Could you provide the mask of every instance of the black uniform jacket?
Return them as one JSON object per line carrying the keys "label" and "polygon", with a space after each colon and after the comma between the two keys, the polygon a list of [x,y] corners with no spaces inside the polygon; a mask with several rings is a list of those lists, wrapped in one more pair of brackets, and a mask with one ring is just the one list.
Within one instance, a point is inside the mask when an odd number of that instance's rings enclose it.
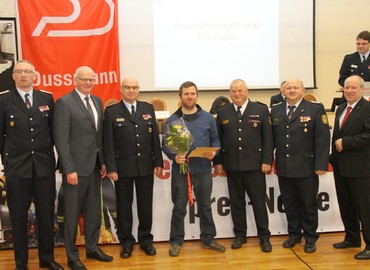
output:
{"label": "black uniform jacket", "polygon": [[104,150],[107,172],[117,172],[119,177],[130,177],[143,176],[153,174],[154,167],[163,167],[163,161],[155,115],[153,106],[149,103],[137,101],[135,119],[133,119],[129,111],[122,101],[118,103],[106,108],[104,116]]}
{"label": "black uniform jacket", "polygon": [[345,56],[340,69],[340,76],[338,82],[341,86],[344,86],[344,83],[345,79],[352,75],[357,75],[361,76],[364,80],[365,81],[370,81],[370,58],[369,56],[363,64],[361,58],[360,53],[356,52],[355,53],[349,54]]}
{"label": "black uniform jacket", "polygon": [[51,94],[33,89],[33,103],[32,108],[28,109],[18,91],[15,89],[0,95],[0,151],[4,168],[4,173],[6,177],[23,178],[31,178],[34,167],[37,177],[41,177],[55,173],[55,158],[53,148],[52,129],[52,125],[54,101]]}
{"label": "black uniform jacket", "polygon": [[261,163],[271,165],[273,158],[273,138],[269,112],[267,106],[256,102],[249,101],[241,118],[239,120],[233,102],[219,109],[217,119],[217,124],[219,136],[221,143],[221,150],[218,155],[214,160],[214,164],[223,164],[224,170],[235,171],[246,171],[261,170]]}
{"label": "black uniform jacket", "polygon": [[327,117],[323,105],[319,103],[308,102],[303,99],[294,112],[290,120],[287,119],[286,102],[281,103],[271,108],[271,114],[276,152],[276,168],[278,176],[297,178],[310,177],[315,174],[316,170],[328,171],[328,162],[330,143],[330,135]]}
{"label": "black uniform jacket", "polygon": [[[332,153],[330,157],[330,162],[339,172],[343,177],[370,177],[370,102],[362,98],[352,110],[342,128],[339,128],[339,118],[345,109],[346,109],[347,103],[340,105],[337,110],[336,113],[332,143]],[[338,138],[342,138],[342,142],[343,150],[340,152],[336,151],[335,142]]]}

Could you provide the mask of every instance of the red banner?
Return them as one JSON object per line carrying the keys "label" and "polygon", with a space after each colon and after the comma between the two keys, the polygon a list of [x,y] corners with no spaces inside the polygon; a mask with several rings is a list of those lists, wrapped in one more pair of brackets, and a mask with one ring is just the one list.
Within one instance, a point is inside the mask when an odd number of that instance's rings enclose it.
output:
{"label": "red banner", "polygon": [[103,102],[111,98],[120,99],[121,95],[119,90],[120,82],[119,53],[119,47],[117,17],[117,0],[18,0],[18,9],[20,25],[22,59],[30,60],[34,64],[37,71],[37,77],[35,81],[35,88],[42,89],[52,92],[55,99],[74,89],[74,74],[77,67],[86,65],[91,67],[96,73],[96,84],[92,93],[102,98]]}

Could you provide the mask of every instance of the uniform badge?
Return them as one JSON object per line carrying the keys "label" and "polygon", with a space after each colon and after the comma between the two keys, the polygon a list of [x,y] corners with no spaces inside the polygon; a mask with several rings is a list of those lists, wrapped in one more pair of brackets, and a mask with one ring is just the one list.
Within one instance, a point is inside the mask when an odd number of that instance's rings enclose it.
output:
{"label": "uniform badge", "polygon": [[148,129],[149,133],[152,133],[152,128],[151,127]]}
{"label": "uniform badge", "polygon": [[144,114],[146,115],[143,115],[144,120],[148,120],[152,118],[153,117],[149,114]]}
{"label": "uniform badge", "polygon": [[11,127],[13,127],[15,123],[14,121],[10,121],[9,123]]}
{"label": "uniform badge", "polygon": [[304,129],[305,134],[308,130],[307,128],[304,128]]}
{"label": "uniform badge", "polygon": [[256,128],[257,127],[257,123],[255,122],[254,121],[253,126]]}
{"label": "uniform badge", "polygon": [[322,114],[321,117],[323,124],[327,125],[328,123],[328,119],[326,114]]}
{"label": "uniform badge", "polygon": [[41,112],[50,110],[48,106],[49,105],[41,105],[43,106],[39,106],[40,113]]}
{"label": "uniform badge", "polygon": [[116,122],[123,122],[126,120],[123,118],[116,118]]}
{"label": "uniform badge", "polygon": [[353,64],[352,63],[351,68],[357,68],[358,66]]}
{"label": "uniform badge", "polygon": [[229,120],[224,120],[223,119],[222,124],[228,124],[229,122]]}
{"label": "uniform badge", "polygon": [[302,123],[311,121],[311,117],[309,116],[300,116],[300,122],[302,122]]}

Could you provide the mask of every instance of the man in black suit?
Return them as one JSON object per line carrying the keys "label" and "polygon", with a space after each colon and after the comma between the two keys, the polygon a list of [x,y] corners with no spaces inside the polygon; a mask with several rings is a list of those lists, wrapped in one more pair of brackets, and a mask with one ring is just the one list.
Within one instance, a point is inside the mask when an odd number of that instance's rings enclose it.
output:
{"label": "man in black suit", "polygon": [[370,81],[370,56],[369,58],[370,50],[369,52],[370,44],[370,31],[361,31],[356,38],[356,43],[357,51],[351,54],[345,56],[339,72],[340,76],[338,82],[343,88],[345,80],[350,76],[353,75],[358,75],[362,77],[364,81]]}
{"label": "man in black suit", "polygon": [[248,98],[248,89],[246,84],[242,79],[238,79],[231,82],[230,89],[230,95],[233,102],[219,109],[217,119],[218,134],[221,142],[221,149],[219,155],[215,157],[214,162],[217,173],[222,176],[226,173],[230,199],[231,203],[231,213],[234,226],[234,231],[235,237],[231,245],[232,249],[241,248],[246,241],[247,228],[245,192],[247,192],[252,205],[260,244],[262,251],[267,252],[271,252],[272,248],[270,241],[270,232],[268,228],[268,216],[265,202],[266,186],[265,173],[270,171],[273,158],[273,137],[270,116],[268,109],[266,105],[250,101]]}
{"label": "man in black suit", "polygon": [[3,92],[0,96],[0,150],[6,178],[7,198],[12,226],[16,269],[27,269],[28,259],[28,234],[27,230],[28,212],[32,200],[35,206],[38,235],[39,259],[40,268],[57,269],[64,268],[55,262],[53,253],[54,243],[53,227],[55,192],[55,160],[53,148],[52,126],[54,101],[51,94],[33,89],[33,83],[36,76],[33,64],[25,60],[21,60],[14,66],[13,77],[17,88],[10,91]]}
{"label": "man in black suit", "polygon": [[283,243],[283,247],[290,248],[301,242],[302,232],[306,241],[304,249],[305,253],[311,253],[316,251],[316,247],[315,243],[319,236],[316,232],[318,225],[318,208],[316,198],[318,193],[319,181],[319,175],[324,175],[328,169],[328,162],[330,143],[330,135],[327,117],[323,105],[320,103],[309,102],[303,99],[304,92],[303,81],[296,79],[289,79],[285,85],[285,90],[286,102],[277,105],[272,107],[271,114],[276,152],[276,167],[281,194],[287,218],[289,238]]}
{"label": "man in black suit", "polygon": [[332,153],[330,157],[330,161],[333,167],[337,195],[341,216],[345,229],[345,237],[344,241],[333,244],[334,248],[361,247],[360,224],[361,224],[363,239],[366,244],[365,250],[355,255],[355,259],[370,259],[370,156],[370,103],[363,98],[364,90],[364,80],[359,76],[355,75],[347,78],[344,85],[344,96],[347,101],[338,107],[336,113],[332,143]]}
{"label": "man in black suit", "polygon": [[102,141],[103,129],[103,121],[102,102],[98,97],[91,95],[95,80],[95,73],[90,67],[82,66],[77,69],[74,78],[75,86],[74,90],[58,99],[55,105],[54,122],[54,130],[55,145],[59,156],[58,165],[63,176],[64,208],[64,223],[65,231],[64,235],[66,251],[68,259],[68,265],[71,269],[78,270],[86,269],[79,257],[79,252],[75,244],[78,220],[81,212],[84,219],[84,235],[87,258],[109,263],[113,258],[103,253],[98,247],[98,243],[101,225],[101,180],[106,174],[104,161]]}
{"label": "man in black suit", "polygon": [[131,253],[135,242],[135,238],[132,234],[132,225],[133,219],[132,214],[133,190],[134,184],[136,189],[137,209],[139,222],[138,233],[138,241],[145,254],[151,256],[156,254],[156,250],[153,244],[153,235],[151,234],[152,224],[152,210],[154,175],[158,176],[162,174],[163,161],[159,137],[154,109],[152,105],[145,102],[137,101],[140,87],[138,81],[134,78],[128,77],[123,80],[121,85],[122,101],[106,108],[104,115],[104,145],[106,165],[109,178],[115,181],[117,210],[117,232],[122,248],[120,255],[123,259],[131,257]]}
{"label": "man in black suit", "polygon": [[285,97],[284,93],[285,83],[287,81],[283,81],[281,84],[280,89],[279,88],[280,93],[276,95],[272,96],[271,95],[270,102],[270,107],[271,107],[275,104],[277,104],[281,102],[284,102],[285,101]]}

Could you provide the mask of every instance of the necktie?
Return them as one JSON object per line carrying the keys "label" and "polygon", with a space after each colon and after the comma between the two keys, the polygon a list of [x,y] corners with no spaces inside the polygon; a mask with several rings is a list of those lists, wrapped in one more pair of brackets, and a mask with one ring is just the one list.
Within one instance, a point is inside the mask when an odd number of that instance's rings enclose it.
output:
{"label": "necktie", "polygon": [[288,119],[291,119],[293,113],[296,107],[297,106],[292,105],[294,106],[288,106],[288,108],[289,110],[287,115]]}
{"label": "necktie", "polygon": [[29,97],[29,96],[28,92],[26,95],[25,93],[25,104],[28,109],[30,109],[32,107],[31,104]]}
{"label": "necktie", "polygon": [[84,98],[86,102],[86,106],[91,116],[94,121],[94,127],[95,125],[95,119],[93,111],[89,101],[89,96],[87,96]]}
{"label": "necktie", "polygon": [[237,109],[237,113],[239,120],[242,116],[241,110],[242,106],[238,106]]}
{"label": "necktie", "polygon": [[135,119],[135,107],[133,104],[131,107],[131,114],[133,119]]}
{"label": "necktie", "polygon": [[366,59],[365,55],[361,56],[363,57],[362,62],[363,64],[366,60]]}
{"label": "necktie", "polygon": [[352,108],[353,107],[349,106],[348,105],[347,110],[342,120],[340,127],[341,128],[347,119],[352,109]]}

